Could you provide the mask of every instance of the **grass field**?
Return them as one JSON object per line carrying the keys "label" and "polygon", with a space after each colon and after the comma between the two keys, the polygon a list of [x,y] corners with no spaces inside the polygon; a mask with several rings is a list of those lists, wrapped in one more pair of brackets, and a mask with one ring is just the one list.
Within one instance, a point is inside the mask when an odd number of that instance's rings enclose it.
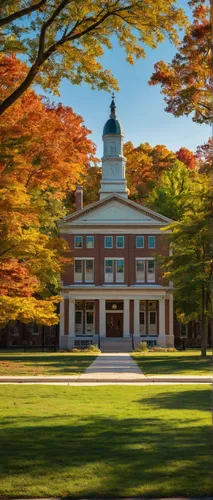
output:
{"label": "grass field", "polygon": [[68,353],[25,353],[5,352],[0,354],[0,376],[4,376],[8,375],[15,376],[23,376],[27,375],[31,376],[48,375],[77,375],[83,373],[90,364],[96,359],[96,355],[89,353],[76,354]]}
{"label": "grass field", "polygon": [[212,356],[210,350],[206,358],[201,358],[199,350],[188,350],[186,351],[179,351],[170,353],[154,352],[136,353],[132,354],[133,358],[137,363],[145,375],[149,376],[166,375],[210,375],[212,372]]}
{"label": "grass field", "polygon": [[212,463],[211,394],[211,386],[205,385],[127,387],[123,386],[88,387],[46,386],[14,386],[8,385],[0,387],[1,424],[0,437],[0,495],[10,497],[43,497],[66,496],[87,498],[94,497],[132,497],[136,496],[159,497],[179,496],[194,497],[210,496],[213,492]]}

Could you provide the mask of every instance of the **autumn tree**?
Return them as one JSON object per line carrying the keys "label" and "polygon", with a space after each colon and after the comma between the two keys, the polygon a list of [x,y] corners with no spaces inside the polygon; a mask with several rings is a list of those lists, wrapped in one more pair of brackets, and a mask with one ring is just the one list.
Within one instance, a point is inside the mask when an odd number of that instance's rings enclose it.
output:
{"label": "autumn tree", "polygon": [[[82,118],[75,114],[72,109],[61,105],[55,106],[43,100],[32,90],[28,90],[2,117],[0,125],[0,290],[0,304],[2,312],[0,323],[4,324],[11,319],[18,319],[25,322],[34,321],[50,325],[59,321],[56,312],[58,285],[58,276],[65,263],[64,253],[67,249],[65,242],[58,238],[56,221],[66,214],[66,203],[67,195],[77,182],[81,182],[94,157],[95,147],[88,137],[89,132],[83,125]],[[8,86],[12,89],[22,77],[22,73],[26,72],[26,65],[17,60],[14,56],[0,56],[1,80],[1,92],[6,94]]]}
{"label": "autumn tree", "polygon": [[0,115],[19,98],[33,82],[38,83],[45,89],[51,89],[54,93],[58,92],[60,82],[62,78],[66,78],[73,84],[80,84],[83,80],[94,88],[107,90],[111,88],[118,89],[118,83],[109,70],[103,69],[100,60],[103,54],[104,48],[112,49],[112,35],[116,36],[120,45],[126,51],[126,58],[132,65],[135,59],[145,56],[145,45],[154,48],[167,37],[176,44],[178,38],[177,30],[185,25],[186,19],[182,9],[176,8],[174,0],[151,0],[147,3],[142,0],[107,0],[102,2],[98,0],[75,0],[31,1],[17,0],[1,3],[1,25],[3,29],[2,48],[6,53],[17,52],[23,52],[29,65],[28,71],[19,84],[3,99],[0,108]]}
{"label": "autumn tree", "polygon": [[184,147],[182,147],[176,152],[176,156],[178,160],[186,165],[186,167],[190,170],[194,170],[197,166],[198,162],[197,161],[196,155],[191,151]]}
{"label": "autumn tree", "polygon": [[212,123],[213,116],[212,103],[213,82],[212,71],[212,59],[211,50],[212,38],[209,11],[209,6],[204,0],[188,2],[194,7],[193,14],[193,22],[187,30],[182,43],[171,63],[160,61],[155,64],[155,70],[149,82],[152,85],[160,84],[167,105],[165,109],[177,117],[183,115],[189,116],[193,112],[193,120],[199,123]]}
{"label": "autumn tree", "polygon": [[133,143],[129,142],[124,145],[124,155],[127,159],[127,164],[126,169],[128,186],[130,190],[130,197],[140,202],[146,197],[148,193],[153,187],[163,171],[170,167],[175,160],[175,153],[169,150],[163,145],[157,145],[153,147],[148,143],[141,144],[137,147],[133,147]]}

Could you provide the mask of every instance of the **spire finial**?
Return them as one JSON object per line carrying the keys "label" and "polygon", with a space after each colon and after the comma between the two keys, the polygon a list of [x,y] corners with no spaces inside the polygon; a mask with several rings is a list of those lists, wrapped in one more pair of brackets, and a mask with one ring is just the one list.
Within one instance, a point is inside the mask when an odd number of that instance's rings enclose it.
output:
{"label": "spire finial", "polygon": [[110,113],[110,118],[116,118],[116,108],[114,100],[115,98],[114,91],[112,94],[112,99],[110,107],[111,112]]}

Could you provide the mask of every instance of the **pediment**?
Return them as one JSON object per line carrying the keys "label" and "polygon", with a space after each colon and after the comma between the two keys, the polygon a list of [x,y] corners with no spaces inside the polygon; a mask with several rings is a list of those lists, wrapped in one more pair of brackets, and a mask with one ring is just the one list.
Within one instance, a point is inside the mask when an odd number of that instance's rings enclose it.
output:
{"label": "pediment", "polygon": [[111,226],[113,225],[117,226],[153,225],[161,227],[169,224],[171,220],[157,213],[130,200],[124,199],[118,195],[112,195],[104,199],[86,207],[82,210],[69,215],[58,223],[61,226],[73,226],[77,225],[94,226],[107,225]]}

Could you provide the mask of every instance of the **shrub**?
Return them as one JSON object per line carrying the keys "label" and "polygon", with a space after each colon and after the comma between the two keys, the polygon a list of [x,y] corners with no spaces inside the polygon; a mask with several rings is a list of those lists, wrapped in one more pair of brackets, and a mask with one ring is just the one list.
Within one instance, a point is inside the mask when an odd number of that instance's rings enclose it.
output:
{"label": "shrub", "polygon": [[148,351],[147,344],[147,342],[145,341],[141,341],[143,342],[140,342],[136,350],[139,352],[144,352]]}
{"label": "shrub", "polygon": [[158,346],[154,346],[150,349],[148,350],[151,352],[166,352],[166,348]]}
{"label": "shrub", "polygon": [[177,349],[173,347],[169,347],[165,350],[168,352],[177,352]]}
{"label": "shrub", "polygon": [[72,348],[70,352],[75,353],[79,353],[82,351],[80,349],[76,348]]}
{"label": "shrub", "polygon": [[97,345],[95,345],[91,344],[86,350],[87,352],[91,352],[100,353],[101,351]]}

